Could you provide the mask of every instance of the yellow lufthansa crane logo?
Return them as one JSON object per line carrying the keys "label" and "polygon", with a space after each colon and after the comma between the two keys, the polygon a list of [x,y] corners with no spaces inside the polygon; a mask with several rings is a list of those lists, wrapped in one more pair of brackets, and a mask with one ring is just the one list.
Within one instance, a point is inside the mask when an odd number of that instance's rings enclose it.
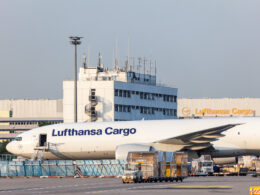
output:
{"label": "yellow lufthansa crane logo", "polygon": [[183,106],[182,111],[183,116],[190,116],[191,112],[190,108],[186,107],[184,107]]}

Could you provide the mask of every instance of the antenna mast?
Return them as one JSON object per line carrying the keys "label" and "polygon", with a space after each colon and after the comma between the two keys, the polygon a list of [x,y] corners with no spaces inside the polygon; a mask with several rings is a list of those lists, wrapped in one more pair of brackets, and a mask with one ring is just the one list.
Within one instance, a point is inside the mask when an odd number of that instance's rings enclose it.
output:
{"label": "antenna mast", "polygon": [[99,51],[98,62],[98,66],[99,68],[103,68],[102,59],[101,53]]}
{"label": "antenna mast", "polygon": [[140,57],[139,56],[138,61],[137,70],[139,74],[140,77],[140,73],[141,63],[142,58]]}
{"label": "antenna mast", "polygon": [[144,78],[145,80],[146,70],[146,59],[145,56],[143,60],[144,64]]}
{"label": "antenna mast", "polygon": [[136,58],[132,57],[132,70],[134,73],[135,69],[135,59]]}
{"label": "antenna mast", "polygon": [[115,47],[115,56],[114,65],[114,69],[117,70],[118,68],[118,41],[116,38]]}
{"label": "antenna mast", "polygon": [[88,43],[88,52],[87,65],[90,66],[90,47]]}
{"label": "antenna mast", "polygon": [[84,52],[83,57],[83,65],[84,69],[87,69],[86,58],[86,54]]}
{"label": "antenna mast", "polygon": [[130,71],[129,70],[130,60],[130,40],[128,37],[128,50],[127,63],[126,72]]}
{"label": "antenna mast", "polygon": [[157,61],[155,59],[155,78],[156,80],[157,72]]}
{"label": "antenna mast", "polygon": [[151,76],[152,72],[152,60],[150,58],[150,69],[149,73]]}

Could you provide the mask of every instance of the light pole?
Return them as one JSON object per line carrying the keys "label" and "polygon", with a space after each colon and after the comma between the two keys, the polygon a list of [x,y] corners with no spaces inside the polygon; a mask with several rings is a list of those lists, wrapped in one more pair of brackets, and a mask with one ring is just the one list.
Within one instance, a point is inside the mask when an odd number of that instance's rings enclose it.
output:
{"label": "light pole", "polygon": [[74,122],[77,122],[77,45],[80,45],[81,43],[80,39],[84,37],[73,36],[75,37],[72,36],[68,38],[72,39],[71,40],[70,42],[73,46],[74,45],[75,50],[74,55]]}

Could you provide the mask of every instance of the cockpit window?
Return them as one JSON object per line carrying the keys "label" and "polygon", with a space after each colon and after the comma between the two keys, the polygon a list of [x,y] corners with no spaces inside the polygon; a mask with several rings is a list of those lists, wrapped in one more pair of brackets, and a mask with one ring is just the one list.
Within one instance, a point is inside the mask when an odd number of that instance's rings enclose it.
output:
{"label": "cockpit window", "polygon": [[22,137],[15,137],[15,139],[13,140],[18,141],[22,141]]}

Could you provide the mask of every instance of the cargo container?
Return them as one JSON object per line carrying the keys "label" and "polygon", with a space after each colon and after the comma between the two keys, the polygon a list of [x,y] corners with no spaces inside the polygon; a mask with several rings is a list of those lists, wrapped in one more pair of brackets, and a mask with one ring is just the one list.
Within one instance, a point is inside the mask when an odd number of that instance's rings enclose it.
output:
{"label": "cargo container", "polygon": [[256,176],[260,176],[260,159],[255,159],[255,174]]}
{"label": "cargo container", "polygon": [[[187,175],[187,154],[183,152],[129,152],[128,154],[127,161],[122,178],[123,183],[151,182],[174,181],[182,181]],[[166,161],[166,155],[171,157]]]}

